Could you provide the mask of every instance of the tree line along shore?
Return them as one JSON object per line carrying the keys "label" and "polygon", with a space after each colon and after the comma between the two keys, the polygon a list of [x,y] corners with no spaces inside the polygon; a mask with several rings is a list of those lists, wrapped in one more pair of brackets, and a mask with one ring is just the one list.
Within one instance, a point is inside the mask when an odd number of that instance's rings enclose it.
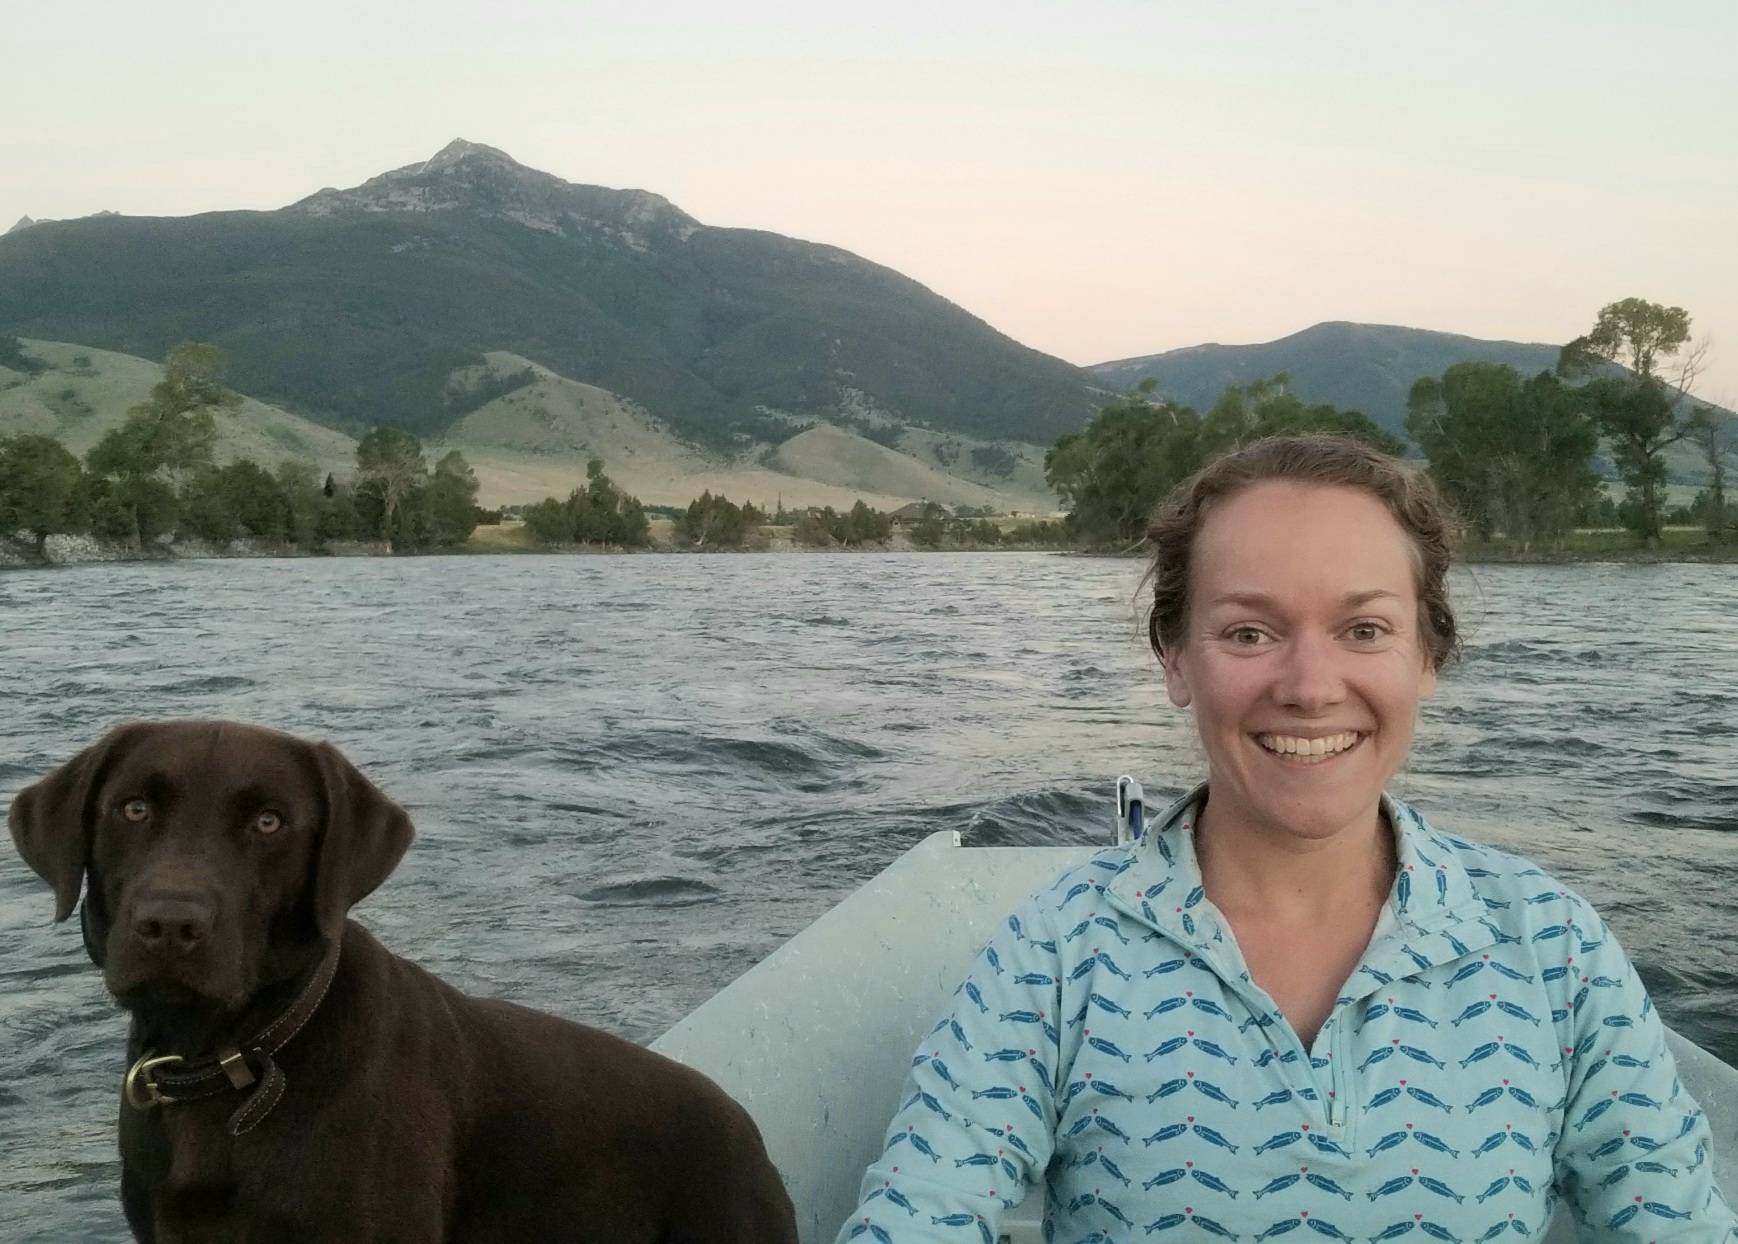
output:
{"label": "tree line along shore", "polygon": [[[241,400],[223,385],[217,349],[189,341],[170,351],[161,382],[80,460],[48,435],[0,439],[0,541],[0,564],[46,564],[52,537],[86,537],[83,560],[221,553],[284,554],[869,548],[1066,550],[1112,553],[1138,550],[1148,515],[1165,492],[1215,456],[1267,435],[1336,432],[1403,456],[1406,446],[1359,412],[1305,403],[1289,392],[1283,376],[1228,388],[1206,413],[1155,396],[1151,383],[1106,404],[1082,431],[1061,437],[1045,457],[1046,478],[1067,511],[1061,520],[1025,520],[919,502],[889,514],[867,506],[768,511],[707,492],[684,507],[646,506],[613,483],[599,458],[588,462],[586,482],[568,495],[502,511],[478,508],[476,476],[457,450],[430,464],[418,437],[398,427],[375,427],[357,442],[355,474],[342,482],[302,462],[213,461],[219,423]],[[1464,520],[1466,560],[1738,560],[1738,505],[1725,497],[1725,459],[1734,433],[1730,417],[1688,396],[1701,353],[1689,344],[1689,316],[1680,309],[1628,298],[1603,308],[1590,332],[1564,348],[1558,369],[1528,378],[1503,364],[1466,362],[1412,385],[1406,428],[1429,473]],[[1708,483],[1686,505],[1668,507],[1663,450],[1683,439],[1694,443],[1708,462]],[[0,364],[24,371],[34,365],[13,340],[0,337]],[[1595,460],[1603,452],[1627,492],[1613,499]]]}

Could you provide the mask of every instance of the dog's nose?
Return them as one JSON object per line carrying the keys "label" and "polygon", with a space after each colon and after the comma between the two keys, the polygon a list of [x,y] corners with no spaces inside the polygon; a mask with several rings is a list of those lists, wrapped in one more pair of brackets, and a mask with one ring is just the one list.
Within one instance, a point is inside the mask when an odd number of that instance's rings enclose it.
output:
{"label": "dog's nose", "polygon": [[195,949],[210,936],[214,921],[214,911],[209,903],[195,898],[179,897],[148,897],[135,902],[131,927],[135,937],[152,950],[188,951]]}

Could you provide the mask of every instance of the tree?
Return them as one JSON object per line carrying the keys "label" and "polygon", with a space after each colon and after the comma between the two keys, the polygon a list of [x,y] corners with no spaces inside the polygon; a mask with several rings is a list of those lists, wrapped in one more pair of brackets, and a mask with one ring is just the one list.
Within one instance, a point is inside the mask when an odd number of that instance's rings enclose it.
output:
{"label": "tree", "polygon": [[867,543],[883,543],[891,536],[891,519],[887,514],[869,507],[864,501],[858,500],[843,521],[841,529],[837,534],[843,544],[858,546]]}
{"label": "tree", "polygon": [[[1567,378],[1587,378],[1581,392],[1593,421],[1611,445],[1613,461],[1630,491],[1632,527],[1651,549],[1658,546],[1661,532],[1662,487],[1666,478],[1662,451],[1688,434],[1676,413],[1692,386],[1706,352],[1706,343],[1690,346],[1690,317],[1684,309],[1631,298],[1602,307],[1592,331],[1562,347],[1557,370]],[[1627,374],[1610,375],[1614,365],[1627,368]]]}
{"label": "tree", "polygon": [[1405,446],[1360,412],[1338,409],[1326,404],[1306,405],[1288,391],[1289,378],[1283,373],[1245,386],[1229,385],[1207,414],[1202,430],[1202,447],[1209,458],[1269,436],[1327,434],[1350,436],[1394,457],[1404,453]]}
{"label": "tree", "polygon": [[988,520],[956,519],[949,527],[949,535],[957,546],[964,548],[997,548],[1003,542],[1001,530],[997,524]]}
{"label": "tree", "polygon": [[1685,422],[1686,429],[1706,458],[1710,471],[1710,482],[1705,503],[1704,520],[1710,542],[1722,542],[1727,531],[1728,513],[1725,490],[1725,441],[1730,439],[1732,428],[1728,418],[1709,406],[1702,406],[1692,412]]}
{"label": "tree", "polygon": [[1325,405],[1307,406],[1286,391],[1286,377],[1281,375],[1246,386],[1229,386],[1204,419],[1191,408],[1168,401],[1153,402],[1151,385],[1106,405],[1083,432],[1061,437],[1045,457],[1046,478],[1069,511],[1067,523],[1075,538],[1089,545],[1127,548],[1140,540],[1153,509],[1169,490],[1214,457],[1266,436],[1332,432],[1352,436],[1388,453],[1399,454],[1403,446],[1362,414]]}
{"label": "tree", "polygon": [[177,481],[193,470],[210,464],[217,436],[215,412],[232,412],[240,407],[241,397],[221,384],[221,352],[214,345],[185,341],[173,348],[165,360],[163,379],[154,387],[148,400],[129,409],[128,422],[139,424],[142,450],[155,470],[166,471]]}
{"label": "tree", "polygon": [[677,537],[694,548],[739,548],[744,543],[749,527],[749,518],[761,516],[751,507],[738,507],[723,496],[713,496],[708,490],[689,504],[676,523]]}
{"label": "tree", "polygon": [[379,533],[382,539],[395,543],[397,534],[395,519],[398,509],[408,496],[426,480],[427,468],[420,442],[414,435],[399,428],[378,426],[369,431],[358,443],[356,451],[359,482],[358,487],[377,499],[381,510]]}
{"label": "tree", "polygon": [[29,531],[36,539],[36,556],[46,558],[46,538],[51,534],[75,531],[81,522],[80,487],[82,472],[79,461],[53,438],[45,435],[22,435],[0,442],[0,532]]}
{"label": "tree", "polygon": [[210,469],[217,434],[215,412],[236,410],[242,399],[220,383],[221,355],[215,346],[185,341],[173,349],[165,361],[164,377],[152,390],[149,399],[130,408],[124,424],[107,432],[85,456],[89,474],[111,481],[112,486],[98,490],[90,512],[93,526],[110,539],[129,539],[139,546],[174,529],[178,508],[176,483],[185,486],[197,471]]}
{"label": "tree", "polygon": [[821,510],[807,509],[799,515],[793,530],[793,541],[808,547],[830,547],[838,542],[832,533],[841,519],[831,507],[826,507]]}
{"label": "tree", "polygon": [[1193,472],[1203,461],[1200,417],[1192,409],[1167,401],[1155,404],[1144,395],[1117,399],[1107,404],[1082,432],[1062,436],[1045,455],[1045,478],[1069,512],[1067,526],[1078,541],[1095,546],[1128,546],[1139,540],[1154,506],[1170,488]]}
{"label": "tree", "polygon": [[1527,547],[1537,538],[1559,538],[1595,503],[1601,491],[1590,461],[1598,445],[1597,432],[1582,412],[1575,394],[1548,371],[1526,381],[1509,365],[1469,361],[1449,368],[1440,379],[1424,378],[1415,383],[1409,396],[1408,432],[1429,459],[1431,477],[1481,537],[1488,540],[1500,530]]}
{"label": "tree", "polygon": [[155,450],[153,431],[145,420],[129,417],[124,424],[105,433],[86,455],[86,470],[93,487],[88,511],[94,532],[107,539],[127,540],[142,550],[147,540],[173,526],[177,508],[173,488],[156,476],[160,463]]}
{"label": "tree", "polygon": [[314,464],[298,460],[284,460],[275,468],[275,481],[284,498],[287,514],[286,535],[291,542],[306,551],[313,551],[323,546],[322,519],[329,502],[329,496],[317,478],[318,472]]}
{"label": "tree", "polygon": [[552,497],[527,506],[523,513],[524,528],[534,541],[543,545],[556,545],[574,542],[569,513],[561,502]]}
{"label": "tree", "polygon": [[650,524],[638,499],[623,493],[605,473],[602,459],[592,458],[587,465],[588,483],[584,489],[575,489],[564,503],[550,497],[526,508],[524,518],[526,529],[536,542],[548,545],[579,543],[642,547],[650,542]]}
{"label": "tree", "polygon": [[[1558,368],[1571,374],[1585,374],[1609,363],[1625,366],[1634,377],[1666,379],[1669,360],[1679,356],[1689,342],[1691,319],[1682,307],[1670,307],[1637,298],[1628,298],[1601,308],[1592,331],[1563,347]],[[1679,359],[1676,377],[1684,382],[1684,389],[1692,381],[1706,347],[1698,347]]]}
{"label": "tree", "polygon": [[184,482],[177,496],[180,524],[199,538],[217,546],[225,546],[239,534],[238,522],[224,490],[221,476],[215,468],[207,467]]}
{"label": "tree", "polygon": [[0,367],[30,376],[37,375],[47,370],[47,364],[25,352],[22,341],[18,338],[7,335],[0,335]]}
{"label": "tree", "polygon": [[912,528],[910,537],[913,544],[923,548],[936,549],[942,544],[946,531],[946,511],[940,504],[933,502],[926,502],[922,505],[920,516]]}
{"label": "tree", "polygon": [[469,539],[477,524],[476,499],[480,483],[459,450],[453,450],[444,455],[436,464],[433,476],[424,495],[431,539],[436,545],[452,547],[462,544]]}

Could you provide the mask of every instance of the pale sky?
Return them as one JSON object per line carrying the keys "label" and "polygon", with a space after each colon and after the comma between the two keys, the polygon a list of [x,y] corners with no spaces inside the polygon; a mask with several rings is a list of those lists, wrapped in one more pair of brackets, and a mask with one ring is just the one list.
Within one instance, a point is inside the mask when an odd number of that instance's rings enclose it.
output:
{"label": "pale sky", "polygon": [[704,223],[759,228],[840,246],[912,276],[1025,344],[1082,364],[1211,341],[1265,341],[1331,318],[1392,324],[1558,343],[1586,330],[1602,304],[1631,295],[1684,306],[1713,345],[1702,393],[1738,407],[1738,2],[1709,2],[1199,4],[982,0],[832,4],[519,2],[157,0],[153,3],[7,4],[0,96],[0,230],[20,216],[63,218],[105,209],[152,216],[275,206],[427,157],[455,136],[489,144],[572,182],[655,190]]}

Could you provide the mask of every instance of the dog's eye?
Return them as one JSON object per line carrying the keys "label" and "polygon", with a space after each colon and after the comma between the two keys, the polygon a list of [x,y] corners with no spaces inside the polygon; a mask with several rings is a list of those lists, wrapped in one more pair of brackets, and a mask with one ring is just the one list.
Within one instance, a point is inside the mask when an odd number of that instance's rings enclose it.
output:
{"label": "dog's eye", "polygon": [[261,811],[256,818],[253,827],[259,833],[269,835],[277,832],[283,825],[282,817],[276,812],[271,810]]}
{"label": "dog's eye", "polygon": [[148,803],[143,798],[133,798],[122,804],[121,809],[122,816],[128,821],[134,823],[141,823],[149,818],[150,812]]}

